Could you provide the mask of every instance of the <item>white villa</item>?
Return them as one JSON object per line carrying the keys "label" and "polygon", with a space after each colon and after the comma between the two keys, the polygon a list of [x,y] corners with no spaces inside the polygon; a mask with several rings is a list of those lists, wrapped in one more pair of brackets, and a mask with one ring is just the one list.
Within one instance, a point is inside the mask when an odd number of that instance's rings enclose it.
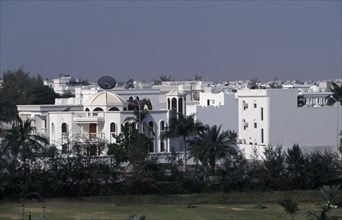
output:
{"label": "white villa", "polygon": [[238,134],[240,147],[244,149],[246,153],[251,154],[254,148],[261,153],[266,145],[278,146],[280,145],[285,148],[293,146],[293,144],[297,144],[305,151],[311,151],[329,149],[336,151],[339,141],[339,136],[338,134],[341,129],[341,107],[337,103],[333,106],[329,106],[325,105],[325,98],[331,93],[312,92],[304,93],[300,93],[295,89],[271,89],[267,90],[238,90],[237,95],[239,103],[239,127]]}
{"label": "white villa", "polygon": [[[168,140],[163,140],[159,137],[167,126],[173,112],[179,112],[187,115],[195,114],[196,118],[205,124],[214,125],[222,125],[223,130],[235,130],[238,134],[238,146],[245,151],[247,158],[255,148],[261,153],[266,145],[281,145],[285,147],[290,147],[296,143],[305,150],[313,150],[329,148],[335,151],[339,141],[338,131],[342,128],[341,117],[341,106],[337,105],[331,106],[325,106],[325,97],[329,96],[330,92],[321,92],[314,87],[303,90],[299,88],[277,89],[264,89],[256,90],[242,89],[234,93],[225,86],[215,86],[211,83],[196,81],[177,82],[173,81],[154,86],[150,84],[135,82],[134,88],[126,89],[120,86],[110,90],[104,90],[95,86],[84,86],[75,88],[75,98],[57,99],[54,105],[18,105],[19,115],[23,118],[33,118],[37,131],[47,135],[51,144],[66,153],[71,142],[95,143],[101,141],[109,143],[115,142],[114,134],[119,134],[126,118],[134,116],[133,108],[148,109],[149,114],[144,122],[150,126],[153,132],[144,130],[145,134],[153,139],[153,144],[150,148],[150,152],[166,154],[172,151],[182,151],[180,141],[176,139]],[[90,155],[100,155],[95,148],[86,153]]]}

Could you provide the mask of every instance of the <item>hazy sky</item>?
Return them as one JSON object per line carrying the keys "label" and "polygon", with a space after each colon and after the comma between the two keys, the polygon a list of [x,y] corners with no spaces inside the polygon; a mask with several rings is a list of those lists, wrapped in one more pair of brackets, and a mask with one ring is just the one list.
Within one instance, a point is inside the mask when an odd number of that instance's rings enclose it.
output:
{"label": "hazy sky", "polygon": [[292,79],[304,80],[311,79],[335,79],[341,77],[341,28],[341,1],[174,1],[45,1],[1,1],[0,52],[0,64],[1,72],[17,69],[21,66],[32,75],[39,74],[46,78],[56,78],[61,72],[95,82],[102,75],[111,75],[118,81],[125,81],[130,78],[137,80],[157,80],[162,73],[169,75],[178,80],[193,79],[196,74],[201,75],[204,80],[216,81],[257,78],[262,81],[272,80],[276,77],[281,80]]}

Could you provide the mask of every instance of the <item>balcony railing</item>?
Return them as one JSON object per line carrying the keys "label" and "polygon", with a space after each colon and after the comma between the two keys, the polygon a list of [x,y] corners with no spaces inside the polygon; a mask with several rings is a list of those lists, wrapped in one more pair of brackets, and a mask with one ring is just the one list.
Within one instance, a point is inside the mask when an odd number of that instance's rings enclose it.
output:
{"label": "balcony railing", "polygon": [[104,113],[102,112],[86,112],[82,113],[76,113],[74,117],[74,119],[76,123],[89,123],[104,122],[105,120]]}

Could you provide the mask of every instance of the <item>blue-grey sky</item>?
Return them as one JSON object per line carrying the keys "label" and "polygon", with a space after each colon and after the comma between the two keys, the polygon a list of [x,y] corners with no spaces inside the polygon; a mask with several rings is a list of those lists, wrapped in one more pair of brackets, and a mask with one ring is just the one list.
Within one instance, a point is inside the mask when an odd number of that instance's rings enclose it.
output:
{"label": "blue-grey sky", "polygon": [[21,66],[32,75],[39,74],[46,78],[55,78],[61,73],[94,81],[103,75],[111,75],[120,82],[132,78],[138,80],[149,80],[158,79],[161,74],[171,75],[175,80],[193,79],[196,74],[202,76],[204,80],[216,81],[246,79],[272,80],[276,77],[282,80],[307,80],[332,79],[341,78],[341,28],[341,1],[5,1],[1,0],[0,52],[0,64],[1,72],[17,69]]}

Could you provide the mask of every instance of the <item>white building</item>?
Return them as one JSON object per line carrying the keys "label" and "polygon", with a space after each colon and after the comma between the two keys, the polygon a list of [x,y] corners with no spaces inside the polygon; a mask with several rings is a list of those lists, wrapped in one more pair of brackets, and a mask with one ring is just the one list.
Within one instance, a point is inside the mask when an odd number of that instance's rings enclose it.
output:
{"label": "white building", "polygon": [[[121,126],[127,118],[135,117],[133,109],[140,105],[140,110],[148,109],[148,114],[144,121],[151,130],[145,129],[143,132],[154,141],[150,148],[150,152],[157,153],[176,151],[181,151],[181,143],[177,139],[163,140],[160,138],[161,134],[167,126],[171,115],[176,116],[176,113],[186,113],[186,101],[192,94],[191,86],[186,89],[183,82],[173,86],[164,86],[163,89],[144,86],[143,87],[137,86],[133,89],[116,88],[106,91],[100,88],[88,87],[79,87],[75,89],[75,97],[71,98],[56,99],[55,105],[18,105],[19,115],[23,118],[33,118],[37,131],[48,136],[50,144],[56,146],[67,154],[69,146],[75,141],[92,145],[93,143],[100,142],[112,143],[116,141],[113,135],[121,133]],[[93,155],[98,154],[95,150],[85,153]],[[200,92],[201,85],[197,88]]]}
{"label": "white building", "polygon": [[[212,83],[195,81],[177,82],[165,82],[161,85],[153,86],[151,84],[134,82],[134,88],[126,89],[119,87],[106,91],[97,87],[75,87],[75,97],[67,99],[57,99],[55,105],[19,105],[18,110],[21,117],[34,119],[38,131],[47,135],[51,144],[55,145],[60,149],[65,149],[73,141],[89,142],[104,141],[110,143],[115,142],[113,134],[119,134],[126,118],[134,116],[131,105],[135,103],[141,104],[141,108],[149,108],[149,114],[145,121],[154,132],[145,131],[153,140],[150,151],[156,153],[167,153],[173,151],[182,151],[181,143],[178,139],[164,140],[160,139],[160,135],[167,126],[170,118],[175,111],[186,115],[195,114],[197,120],[209,125],[222,125],[222,130],[232,130],[238,132],[239,145],[249,157],[255,147],[261,154],[266,145],[281,145],[285,148],[297,144],[305,150],[315,150],[319,148],[327,148],[336,149],[338,141],[338,132],[341,128],[341,106],[325,106],[325,97],[331,93],[318,91],[316,87],[294,88],[282,89],[254,90],[244,89],[232,94],[227,86],[213,86]],[[95,149],[91,154],[96,154]]]}
{"label": "white building", "polygon": [[300,95],[296,89],[274,89],[270,90],[239,90],[237,94],[239,102],[239,127],[238,132],[240,147],[245,150],[246,154],[252,154],[254,149],[262,152],[265,146],[271,145],[274,146],[292,147],[296,143],[303,149],[307,151],[328,148],[335,150],[338,144],[338,133],[341,128],[341,107],[336,104],[335,106],[326,106],[325,101],[326,93],[303,93]]}
{"label": "white building", "polygon": [[59,78],[53,79],[51,81],[47,80],[44,80],[44,85],[48,86],[54,90],[57,93],[61,95],[65,94],[66,92],[70,92],[71,94],[75,94],[75,89],[81,85],[80,81],[68,75],[63,75],[61,74]]}

